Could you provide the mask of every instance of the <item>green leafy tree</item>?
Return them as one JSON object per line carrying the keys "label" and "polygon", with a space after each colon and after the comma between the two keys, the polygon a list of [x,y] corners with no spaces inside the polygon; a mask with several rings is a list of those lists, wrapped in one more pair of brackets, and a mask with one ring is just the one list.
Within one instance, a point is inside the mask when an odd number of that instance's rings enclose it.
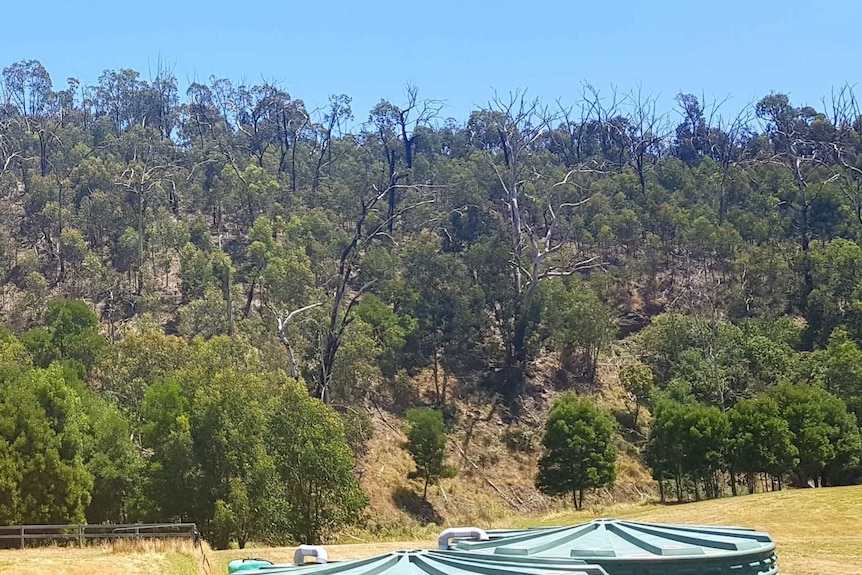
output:
{"label": "green leafy tree", "polygon": [[337,414],[320,400],[309,397],[305,388],[296,382],[288,380],[282,387],[268,416],[269,442],[279,480],[283,489],[284,507],[278,519],[280,528],[294,541],[317,544],[325,541],[340,529],[359,520],[368,499],[359,486],[353,474],[355,463],[353,454],[345,438],[343,426]]}
{"label": "green leafy tree", "polygon": [[[220,500],[226,502],[235,522],[231,536],[242,544],[251,537],[263,538],[267,536],[264,524],[271,519],[266,512],[268,492],[262,485],[267,481],[276,483],[272,458],[267,449],[269,436],[266,425],[267,414],[272,404],[272,397],[277,394],[279,383],[271,374],[260,374],[233,368],[218,368],[210,372],[192,367],[177,374],[185,397],[190,399],[190,426],[195,460],[204,473],[197,483],[195,493],[198,502],[194,511],[203,519],[208,519],[213,501]],[[255,516],[253,509],[259,510]]]}
{"label": "green leafy tree", "polygon": [[0,521],[6,524],[59,524],[83,522],[94,479],[84,464],[84,416],[80,397],[60,366],[55,365],[48,369],[33,369],[21,372],[16,380],[4,382],[0,387],[0,456],[4,462],[0,469]]}
{"label": "green leafy tree", "polygon": [[717,497],[719,493],[718,475],[726,466],[726,448],[729,430],[726,414],[715,407],[703,405],[689,399],[684,404],[665,396],[659,400],[656,406],[646,456],[646,460],[663,490],[663,481],[672,477],[675,481],[678,500],[682,500],[684,480],[692,482],[696,501],[700,499],[703,486],[708,496]]}
{"label": "green leafy tree", "polygon": [[146,461],[140,447],[135,443],[130,422],[115,406],[93,392],[89,391],[81,393],[86,419],[84,446],[84,458],[86,468],[93,478],[93,484],[90,501],[86,509],[87,523],[121,522],[128,523],[143,520],[148,514],[147,510],[151,503],[146,496],[144,487],[148,478],[146,474]]}
{"label": "green leafy tree", "polygon": [[[212,542],[218,548],[225,549],[229,547],[230,541],[235,539],[239,548],[243,549],[252,537],[259,538],[264,538],[268,536],[267,525],[272,519],[268,513],[267,501],[256,501],[254,494],[249,493],[249,487],[241,478],[235,478],[230,481],[229,492],[225,500],[219,498],[215,504],[215,509],[210,526],[213,536]],[[276,481],[276,477],[268,477],[268,481]]]}
{"label": "green leafy tree", "polygon": [[160,331],[145,329],[139,332],[128,333],[110,348],[100,366],[103,393],[117,403],[124,412],[130,415],[135,423],[141,421],[142,405],[147,389],[152,385],[163,381],[171,374],[192,362],[193,356],[186,340],[173,336],[167,336]]}
{"label": "green leafy tree", "polygon": [[756,484],[755,477],[757,473],[768,473],[779,478],[798,464],[798,450],[793,443],[794,437],[789,428],[788,423],[781,415],[778,404],[770,397],[763,396],[752,399],[743,400],[736,404],[727,414],[730,427],[727,458],[732,480],[735,473],[740,472],[745,475],[749,493],[754,493]]}
{"label": "green leafy tree", "polygon": [[833,331],[826,348],[822,354],[822,376],[827,390],[844,400],[849,408],[855,415],[858,421],[862,426],[862,352],[857,343],[849,338],[847,332],[840,328]]}
{"label": "green leafy tree", "polygon": [[773,394],[781,413],[794,437],[794,445],[798,451],[799,464],[794,471],[794,480],[797,485],[805,486],[810,480],[815,486],[840,484],[846,481],[848,472],[858,465],[862,454],[862,441],[855,416],[848,412],[844,402],[817,385],[797,384],[782,384],[775,389]]}
{"label": "green leafy tree", "polygon": [[408,244],[401,257],[405,272],[392,288],[396,311],[416,317],[416,328],[408,334],[405,353],[413,365],[431,365],[437,403],[445,406],[450,373],[463,374],[475,369],[487,354],[482,345],[487,321],[482,311],[483,293],[475,283],[462,259],[452,254],[443,252],[441,238],[425,231]]}
{"label": "green leafy tree", "polygon": [[625,390],[634,401],[634,407],[633,428],[637,430],[640,413],[643,406],[648,406],[655,389],[654,378],[652,372],[648,366],[641,364],[634,364],[623,367],[620,371],[619,375],[621,384]]}
{"label": "green leafy tree", "polygon": [[410,478],[418,478],[423,480],[423,501],[427,500],[428,487],[443,478],[454,477],[455,469],[445,464],[447,438],[442,414],[439,410],[427,409],[412,409],[407,411],[407,441],[402,445],[412,456],[416,469],[410,473]]}
{"label": "green leafy tree", "polygon": [[178,310],[178,327],[180,334],[189,337],[198,335],[209,338],[230,333],[231,326],[230,320],[232,316],[226,309],[227,303],[224,298],[224,292],[212,286],[205,290],[203,297],[191,301]]}
{"label": "green leafy tree", "polygon": [[612,340],[615,330],[609,311],[589,287],[571,278],[568,282],[561,280],[545,282],[542,295],[544,304],[543,316],[549,330],[551,340],[558,345],[561,350],[565,363],[572,365],[580,365],[583,374],[590,382],[595,379],[599,352]]}
{"label": "green leafy tree", "polygon": [[95,314],[85,302],[78,300],[68,300],[59,298],[50,301],[45,314],[46,330],[37,329],[25,336],[23,343],[31,353],[37,365],[45,368],[53,361],[58,359],[71,361],[81,366],[83,371],[89,371],[108,350],[108,341],[98,333],[98,319]]}
{"label": "green leafy tree", "polygon": [[180,288],[184,302],[202,297],[207,288],[214,283],[213,266],[210,256],[207,252],[197,248],[194,244],[188,242],[180,251]]}
{"label": "green leafy tree", "polygon": [[542,492],[554,495],[571,495],[575,509],[581,509],[585,490],[612,484],[616,478],[616,449],[612,442],[615,423],[611,415],[590,401],[567,393],[556,401],[550,411],[542,442],[545,451],[540,459],[536,485]]}
{"label": "green leafy tree", "polygon": [[180,385],[175,381],[166,381],[154,384],[146,390],[141,411],[142,420],[141,437],[143,445],[152,451],[147,472],[149,497],[154,502],[154,508],[147,519],[152,520],[159,518],[185,520],[197,519],[206,516],[201,514],[198,484],[203,473],[195,456],[188,399],[183,395]]}
{"label": "green leafy tree", "polygon": [[856,312],[848,314],[857,308],[862,297],[862,248],[855,242],[845,239],[836,239],[823,246],[813,245],[810,254],[810,272],[813,289],[808,296],[808,312],[805,316],[809,323],[808,338],[820,344],[825,344],[834,328],[857,316]]}

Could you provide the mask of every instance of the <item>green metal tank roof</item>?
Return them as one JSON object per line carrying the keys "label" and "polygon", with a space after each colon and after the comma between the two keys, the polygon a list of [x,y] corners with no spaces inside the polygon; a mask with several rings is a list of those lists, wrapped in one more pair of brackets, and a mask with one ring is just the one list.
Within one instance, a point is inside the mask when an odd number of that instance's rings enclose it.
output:
{"label": "green metal tank roof", "polygon": [[[507,529],[491,529],[482,531],[487,535],[487,540],[494,541],[506,538],[518,536],[530,533],[535,533],[557,528],[558,527],[527,527],[529,528]],[[456,536],[451,537],[448,541],[448,546],[441,545],[439,549],[454,549],[459,541],[465,540],[470,541],[476,541],[478,538],[467,536]]]}
{"label": "green metal tank roof", "polygon": [[325,564],[281,565],[263,566],[253,571],[242,571],[243,575],[277,575],[285,574],[298,575],[299,573],[313,575],[608,575],[602,567],[596,565],[573,562],[551,566],[534,564],[530,560],[501,562],[492,556],[469,556],[451,551],[407,550],[357,560],[334,562]]}
{"label": "green metal tank roof", "polygon": [[551,567],[576,561],[600,564],[611,575],[715,575],[729,573],[736,575],[773,575],[778,573],[774,542],[768,534],[745,528],[686,525],[655,524],[611,519],[600,519],[575,526],[522,532],[506,537],[495,538],[490,536],[488,541],[456,540],[450,548],[468,556],[487,555],[501,561],[513,560]]}
{"label": "green metal tank roof", "polygon": [[499,539],[528,534],[532,534],[561,528],[556,526],[554,527],[530,527],[518,529],[495,529],[485,530],[490,540],[497,540]]}

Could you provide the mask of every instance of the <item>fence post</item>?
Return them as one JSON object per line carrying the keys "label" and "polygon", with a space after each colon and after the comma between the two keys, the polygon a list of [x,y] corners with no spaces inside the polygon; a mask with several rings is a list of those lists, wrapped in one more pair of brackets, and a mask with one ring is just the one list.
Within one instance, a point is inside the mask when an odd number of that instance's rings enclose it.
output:
{"label": "fence post", "polygon": [[84,533],[84,525],[79,523],[78,528],[78,533],[79,547],[82,548],[84,547],[84,540],[85,542]]}
{"label": "fence post", "polygon": [[20,528],[20,548],[24,550],[25,542],[25,529],[23,525],[21,525]]}

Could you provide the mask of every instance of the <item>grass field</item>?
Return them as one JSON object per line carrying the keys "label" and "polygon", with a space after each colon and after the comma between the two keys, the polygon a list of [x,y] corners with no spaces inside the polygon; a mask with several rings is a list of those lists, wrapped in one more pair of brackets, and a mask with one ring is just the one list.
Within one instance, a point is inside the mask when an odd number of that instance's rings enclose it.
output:
{"label": "grass field", "polygon": [[[90,575],[96,573],[120,573],[127,575],[201,575],[207,574],[207,566],[200,548],[196,548],[188,541],[158,541],[111,545],[94,545],[83,549],[59,547],[36,548],[20,550],[0,550],[0,572],[4,575]],[[227,573],[210,567],[209,573]],[[212,553],[205,547],[206,559]]]}
{"label": "grass field", "polygon": [[[540,525],[563,525],[581,522],[599,516],[673,523],[698,523],[752,527],[769,532],[777,542],[781,575],[862,574],[862,486],[854,487],[788,491],[731,498],[681,505],[614,506],[598,510],[554,515],[541,518],[518,518],[496,523],[492,527]],[[59,548],[0,551],[0,573],[13,575],[38,574],[79,575],[102,572],[129,575],[223,575],[230,560],[248,556],[262,557],[278,562],[291,562],[293,548],[252,548],[243,550],[207,551],[207,562],[201,561],[201,551],[180,545],[164,547],[145,544],[137,548],[116,550],[109,547],[97,547],[80,550]],[[432,547],[437,543],[433,540],[395,542],[366,542],[348,545],[326,546],[331,559],[352,559],[400,549]]]}
{"label": "grass field", "polygon": [[[836,488],[796,490],[729,498],[690,504],[661,506],[651,505],[623,508],[610,508],[603,511],[603,516],[671,523],[694,523],[736,525],[767,531],[776,541],[781,575],[818,575],[832,573],[847,575],[862,575],[862,486]],[[566,525],[584,519],[583,515],[559,515],[536,522],[523,522],[522,524]]]}

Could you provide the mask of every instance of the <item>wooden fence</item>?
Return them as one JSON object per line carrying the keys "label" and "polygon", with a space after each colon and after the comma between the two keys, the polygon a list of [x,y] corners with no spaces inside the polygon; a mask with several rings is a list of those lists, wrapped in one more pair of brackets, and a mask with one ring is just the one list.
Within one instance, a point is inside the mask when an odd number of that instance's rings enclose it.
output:
{"label": "wooden fence", "polygon": [[165,539],[172,538],[192,540],[197,545],[200,536],[195,523],[161,523],[159,524],[109,524],[87,525],[78,524],[56,525],[28,525],[0,526],[0,548],[19,547],[23,549],[29,540],[39,544],[72,543],[83,547],[87,541],[100,540],[115,541],[123,539]]}

